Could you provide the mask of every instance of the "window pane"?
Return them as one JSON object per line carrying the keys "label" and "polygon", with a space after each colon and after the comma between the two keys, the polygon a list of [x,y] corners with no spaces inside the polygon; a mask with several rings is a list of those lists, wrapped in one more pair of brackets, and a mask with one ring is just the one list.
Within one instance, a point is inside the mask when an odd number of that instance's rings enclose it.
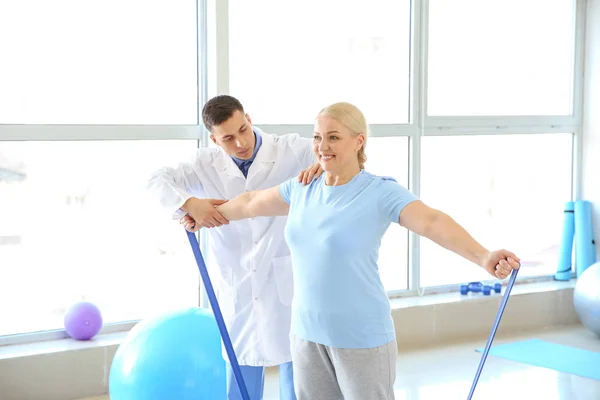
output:
{"label": "window pane", "polygon": [[173,308],[198,305],[199,275],[186,234],[177,222],[159,213],[146,191],[146,184],[151,172],[163,164],[172,165],[185,154],[191,154],[196,148],[196,140],[183,141],[13,142],[0,142],[0,313],[2,320],[0,335],[62,328],[64,311],[72,302],[84,299],[97,302],[107,323],[142,318]]}
{"label": "window pane", "polygon": [[[534,134],[525,135],[458,136],[446,137],[424,137],[422,141],[422,172],[421,195],[424,202],[449,214],[482,244],[490,250],[504,248],[512,251],[522,259],[522,268],[518,277],[552,274],[556,272],[563,222],[564,203],[571,199],[572,134]],[[420,255],[422,285],[427,286],[463,283],[494,278],[475,265],[423,238]]]}
{"label": "window pane", "polygon": [[[409,153],[409,137],[370,137],[366,146],[367,160],[365,166],[367,171],[377,175],[390,176],[396,179],[399,183],[408,189]],[[396,223],[390,225],[382,240],[379,256],[379,269],[382,281],[387,291],[408,289],[408,231]]]}
{"label": "window pane", "polygon": [[120,0],[94,1],[66,0],[41,1],[27,0],[0,2],[0,39],[0,51],[3,60],[11,61],[0,63],[0,124],[197,124],[197,70],[196,9],[195,0],[167,1]]}
{"label": "window pane", "polygon": [[318,111],[327,104],[339,101],[352,102],[364,111],[371,123],[404,123],[408,122],[409,104],[410,1],[386,0],[359,1],[337,0],[310,0],[299,2],[272,0],[229,0],[230,92],[238,96],[257,123],[281,124],[299,124],[312,123]]}
{"label": "window pane", "polygon": [[429,0],[428,114],[434,116],[487,115],[564,115],[571,112],[574,35],[573,30],[573,0],[486,0]]}

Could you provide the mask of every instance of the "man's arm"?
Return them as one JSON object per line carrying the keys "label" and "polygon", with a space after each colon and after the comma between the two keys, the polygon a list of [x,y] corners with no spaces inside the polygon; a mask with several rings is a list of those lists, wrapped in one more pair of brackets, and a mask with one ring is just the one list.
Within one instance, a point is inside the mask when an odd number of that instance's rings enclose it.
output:
{"label": "man's arm", "polygon": [[152,173],[147,183],[146,188],[152,197],[159,202],[160,205],[175,218],[181,217],[184,213],[180,209],[183,204],[189,199],[202,192],[202,185],[200,179],[195,172],[192,165],[188,163],[181,163],[177,168],[169,167],[162,167]]}
{"label": "man's arm", "polygon": [[197,197],[203,192],[201,179],[194,166],[199,164],[200,149],[192,162],[184,163],[180,163],[176,168],[170,167],[163,167],[157,170],[150,176],[146,187],[151,196],[155,198],[161,206],[174,219],[181,219],[187,212],[193,203],[198,216],[198,228],[203,227],[211,227],[220,226],[229,222],[224,218],[215,210],[215,206],[224,202],[223,200],[209,199],[201,199]]}
{"label": "man's arm", "polygon": [[179,222],[184,223],[192,214],[192,209],[195,217],[192,221],[188,221],[193,228],[192,231],[196,231],[201,228],[211,228],[229,224],[229,221],[225,218],[217,211],[216,206],[223,204],[228,200],[210,199],[202,199],[191,197],[182,205],[181,210],[185,212],[186,216]]}

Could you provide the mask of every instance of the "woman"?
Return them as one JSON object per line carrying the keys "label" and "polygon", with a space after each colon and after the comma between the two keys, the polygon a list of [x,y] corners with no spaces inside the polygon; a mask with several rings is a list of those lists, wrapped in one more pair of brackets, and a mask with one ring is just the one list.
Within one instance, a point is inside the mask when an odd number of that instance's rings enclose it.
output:
{"label": "woman", "polygon": [[[315,122],[314,151],[325,173],[305,186],[295,178],[270,189],[247,192],[216,208],[229,221],[262,216],[288,215],[285,235],[292,257],[294,276],[294,292],[291,333],[295,388],[298,399],[355,399],[360,400],[394,399],[393,389],[397,351],[394,328],[389,301],[378,273],[377,260],[382,237],[391,223],[397,223],[418,234],[424,236],[480,266],[496,278],[503,279],[519,266],[519,258],[507,250],[489,252],[447,215],[429,207],[392,179],[371,174],[364,169],[368,126],[361,111],[349,103],[336,103],[320,111]],[[195,211],[190,210],[191,217],[181,222],[191,230]]]}

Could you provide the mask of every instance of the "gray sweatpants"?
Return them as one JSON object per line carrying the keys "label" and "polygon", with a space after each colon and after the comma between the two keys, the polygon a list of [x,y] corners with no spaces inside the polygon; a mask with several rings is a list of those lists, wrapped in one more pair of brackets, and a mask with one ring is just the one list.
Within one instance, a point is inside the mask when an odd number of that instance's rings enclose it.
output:
{"label": "gray sweatpants", "polygon": [[298,400],[395,400],[393,387],[396,373],[397,345],[395,340],[385,345],[379,347],[363,349],[352,349],[334,348],[301,339],[292,334],[291,339],[291,347],[294,370],[294,385]]}

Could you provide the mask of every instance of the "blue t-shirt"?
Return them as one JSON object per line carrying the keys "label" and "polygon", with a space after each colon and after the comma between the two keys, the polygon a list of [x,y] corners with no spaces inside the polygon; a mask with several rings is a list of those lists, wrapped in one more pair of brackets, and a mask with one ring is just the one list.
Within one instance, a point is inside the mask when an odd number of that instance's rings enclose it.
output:
{"label": "blue t-shirt", "polygon": [[348,183],[337,186],[326,186],[324,180],[325,174],[304,187],[295,177],[280,185],[281,196],[290,206],[285,235],[292,256],[294,276],[294,296],[292,310],[292,334],[306,340],[334,347],[349,348],[368,348],[380,346],[394,340],[395,334],[389,301],[379,275],[378,260],[381,239],[391,223],[398,223],[400,212],[408,204],[418,198],[391,178],[376,176],[363,170]]}

